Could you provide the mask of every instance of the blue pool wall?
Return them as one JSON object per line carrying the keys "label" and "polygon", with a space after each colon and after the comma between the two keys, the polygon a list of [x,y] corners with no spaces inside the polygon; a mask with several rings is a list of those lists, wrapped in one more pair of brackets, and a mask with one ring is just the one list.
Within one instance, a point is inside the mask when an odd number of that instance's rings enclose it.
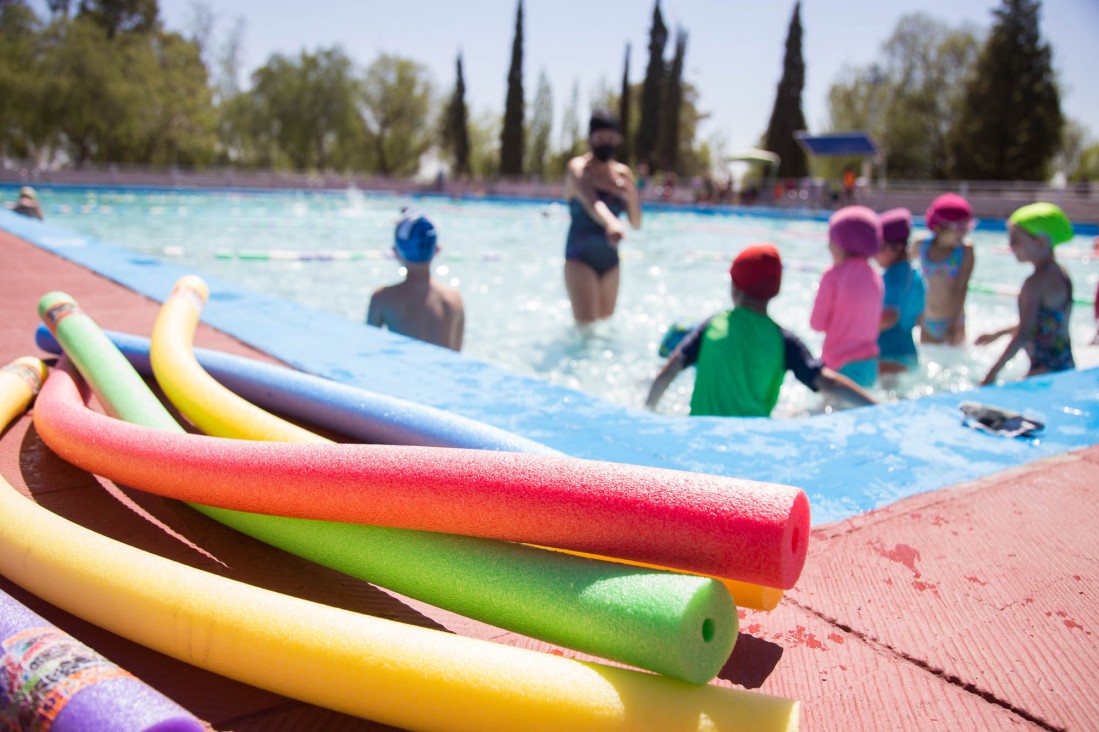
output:
{"label": "blue pool wall", "polygon": [[[1099,369],[1076,371],[1003,385],[797,419],[687,418],[658,415],[639,408],[625,408],[573,390],[509,372],[453,352],[244,289],[224,280],[206,278],[212,296],[201,317],[205,322],[301,370],[352,385],[444,409],[500,427],[573,456],[710,473],[800,486],[810,495],[815,525],[856,515],[904,497],[987,476],[1035,460],[1099,444]],[[180,276],[195,273],[52,224],[0,211],[0,228],[155,300],[163,302]],[[958,404],[966,399],[1024,412],[1045,422],[1045,432],[1035,439],[1008,439],[963,427]],[[33,333],[27,333],[27,348],[33,347]]]}

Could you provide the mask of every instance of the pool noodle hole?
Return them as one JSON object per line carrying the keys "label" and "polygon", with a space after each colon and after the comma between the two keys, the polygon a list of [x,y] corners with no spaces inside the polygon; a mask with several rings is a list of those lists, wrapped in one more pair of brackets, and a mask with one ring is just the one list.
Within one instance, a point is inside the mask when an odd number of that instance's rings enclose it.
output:
{"label": "pool noodle hole", "polygon": [[715,633],[714,621],[710,618],[706,618],[702,625],[702,637],[704,642],[708,643],[713,640]]}

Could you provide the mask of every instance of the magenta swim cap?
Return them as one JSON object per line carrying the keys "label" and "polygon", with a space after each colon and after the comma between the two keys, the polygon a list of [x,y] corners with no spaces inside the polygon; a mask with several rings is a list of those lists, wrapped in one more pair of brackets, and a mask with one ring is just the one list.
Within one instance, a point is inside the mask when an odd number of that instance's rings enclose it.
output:
{"label": "magenta swim cap", "polygon": [[910,211],[906,208],[901,207],[888,210],[879,215],[882,228],[883,242],[900,242],[907,245],[912,226],[912,216]]}
{"label": "magenta swim cap", "polygon": [[939,196],[931,203],[925,215],[925,223],[930,230],[947,223],[955,223],[967,221],[971,221],[973,217],[971,205],[961,196],[953,193],[947,193]]}
{"label": "magenta swim cap", "polygon": [[866,257],[874,256],[882,247],[882,229],[878,216],[868,207],[855,205],[843,208],[832,215],[829,221],[829,239],[847,253],[855,256]]}

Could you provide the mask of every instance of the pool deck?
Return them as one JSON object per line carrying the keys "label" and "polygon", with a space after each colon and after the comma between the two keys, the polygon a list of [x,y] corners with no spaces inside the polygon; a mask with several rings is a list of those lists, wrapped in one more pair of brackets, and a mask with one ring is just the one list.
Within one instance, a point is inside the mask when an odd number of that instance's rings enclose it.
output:
{"label": "pool deck", "polygon": [[[953,729],[1090,729],[1099,717],[1099,601],[1099,531],[1099,445],[1044,459],[971,482],[907,498],[881,509],[815,528],[804,574],[775,612],[741,611],[741,634],[729,663],[715,681],[802,700],[804,730]],[[66,464],[43,446],[27,416],[0,435],[0,475],[46,508],[102,533],[195,567],[282,592],[399,621],[568,656],[590,658],[398,597],[253,541],[175,502],[115,486]],[[317,708],[211,674],[142,648],[51,607],[0,577],[1,588],[194,712],[217,730],[373,730],[387,727]],[[3,363],[24,354],[50,358],[35,347],[36,305],[42,293],[60,288],[71,294],[104,328],[149,334],[160,304],[78,265],[0,231],[0,299]],[[196,345],[272,360],[204,323],[196,336]],[[148,520],[150,515],[186,542]]]}

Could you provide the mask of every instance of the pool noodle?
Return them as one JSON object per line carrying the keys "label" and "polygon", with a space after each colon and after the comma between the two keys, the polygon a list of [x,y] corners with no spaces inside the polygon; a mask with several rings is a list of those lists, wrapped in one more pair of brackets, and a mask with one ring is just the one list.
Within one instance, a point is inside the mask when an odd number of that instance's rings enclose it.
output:
{"label": "pool noodle", "polygon": [[[522,545],[444,534],[345,524],[328,524],[274,516],[252,515],[191,504],[206,515],[261,540],[324,565],[461,614],[543,640],[698,683],[709,681],[723,666],[737,637],[736,609],[724,587],[714,580],[664,572],[627,570],[622,565],[581,559]],[[152,429],[105,417],[85,407],[72,378],[63,371],[55,374],[40,396],[35,413],[36,426],[44,441],[63,457],[83,467],[89,463],[80,458],[107,449],[92,472],[111,478],[115,465],[133,460],[102,446],[117,431],[139,431],[151,452],[132,463],[140,473],[155,474],[173,471],[155,445],[185,438],[202,454],[213,443],[230,442],[249,447],[264,447],[276,454],[291,448],[338,446],[230,441],[184,433],[133,370],[104,374],[97,365],[98,350],[114,347],[84,336],[79,354],[94,389],[104,381],[128,382],[143,397],[130,400],[123,418],[158,426]],[[75,308],[56,329],[63,345],[74,330],[99,330],[90,317]],[[44,308],[71,298],[59,292],[43,297]],[[98,421],[90,433],[82,426],[81,417]],[[269,479],[264,492],[280,492]],[[139,488],[137,482],[119,481]],[[69,410],[56,408],[66,402]]]}
{"label": "pool noodle", "polygon": [[[361,441],[387,444],[474,448],[543,454],[561,454],[541,444],[476,420],[425,405],[351,386],[277,365],[209,349],[194,348],[193,352],[202,368],[224,386],[255,405]],[[150,378],[153,374],[149,359],[149,338],[107,330],[105,334],[139,373]],[[62,349],[45,325],[39,325],[35,335],[37,345],[45,352],[60,354]]]}
{"label": "pool noodle", "polygon": [[[379,394],[280,366],[213,350],[194,348],[193,352],[200,365],[221,384],[243,398],[265,409],[288,415],[360,441],[410,445],[494,449],[541,454],[560,454],[543,445],[464,417],[413,402]],[[714,577],[724,584],[738,607],[771,611],[777,606],[783,595],[783,590],[721,577]],[[107,330],[105,334],[141,374],[152,376],[149,361],[149,338]],[[36,330],[36,343],[45,352],[60,353],[61,347],[43,324]],[[627,560],[589,555],[594,558],[638,564]],[[668,569],[660,566],[640,564],[655,569]]]}
{"label": "pool noodle", "polygon": [[[54,732],[135,732],[154,728],[159,732],[203,732],[207,727],[187,710],[41,617],[4,592],[0,592],[0,687],[0,728],[6,722],[15,728],[36,729],[48,727]],[[46,366],[38,358],[25,357],[16,359],[0,370],[0,431],[22,414],[39,389],[46,375]]]}
{"label": "pool noodle", "polygon": [[0,591],[0,669],[0,700],[8,703],[0,706],[0,727],[11,724],[13,729],[48,729],[53,732],[203,732],[209,728],[184,708],[30,610],[6,593]]}
{"label": "pool noodle", "polygon": [[[105,537],[45,510],[0,479],[0,573],[55,606],[151,649],[222,675],[296,699],[409,730],[464,732],[589,730],[593,732],[761,730],[797,730],[800,717],[798,701],[714,685],[694,686],[661,676],[585,662],[403,624],[291,597],[197,570]],[[0,414],[15,400],[26,404],[28,390],[0,377]]]}
{"label": "pool noodle", "polygon": [[518,541],[628,559],[785,588],[793,585],[803,564],[808,528],[808,501],[798,489],[758,484],[722,477],[560,457],[441,448],[255,442],[173,433],[114,420],[83,407],[73,387],[47,387],[35,412],[35,425],[46,444],[68,461],[117,482],[170,497],[225,508],[301,518],[317,518]]}

